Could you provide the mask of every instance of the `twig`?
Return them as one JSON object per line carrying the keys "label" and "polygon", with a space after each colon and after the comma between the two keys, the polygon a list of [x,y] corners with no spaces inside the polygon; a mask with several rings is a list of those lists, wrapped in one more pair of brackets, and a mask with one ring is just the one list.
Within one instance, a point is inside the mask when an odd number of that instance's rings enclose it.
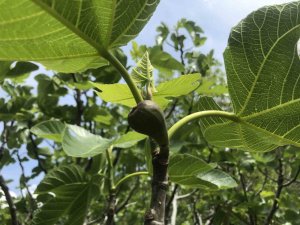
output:
{"label": "twig", "polygon": [[178,208],[177,202],[178,198],[177,200],[177,194],[176,192],[173,200],[172,203],[172,208],[171,221],[171,225],[176,225],[177,212]]}
{"label": "twig", "polygon": [[[74,99],[75,97],[77,111],[76,118],[76,125],[79,126],[81,125],[82,117],[82,116],[84,112],[83,101],[82,103],[81,96],[81,91],[79,89],[75,88],[75,94]],[[73,73],[73,78],[76,83],[76,81],[75,76]]]}
{"label": "twig", "polygon": [[37,151],[38,147],[37,144],[36,144],[34,139],[32,133],[29,133],[29,138],[33,146],[33,152],[38,162],[38,165],[41,170],[46,174],[47,174],[47,170],[44,166],[42,162],[42,160],[39,155]]}
{"label": "twig", "polygon": [[[249,202],[248,196],[247,193],[247,189],[245,179],[243,175],[239,170],[238,173],[239,175],[242,188],[245,200],[247,201],[245,202]],[[247,212],[249,219],[251,225],[256,225],[256,221],[254,216],[252,215],[251,210],[252,209],[248,209]]]}
{"label": "twig", "polygon": [[258,196],[263,190],[268,180],[268,175],[267,177],[268,173],[268,171],[269,170],[265,169],[265,174],[267,175],[264,175],[264,179],[263,183],[261,187],[255,194],[255,196]]}
{"label": "twig", "polygon": [[173,205],[173,201],[179,187],[179,185],[175,184],[175,185],[171,194],[170,199],[169,197],[168,201],[166,205],[165,214],[165,224],[168,224],[169,219],[169,215],[171,206],[172,203]]}
{"label": "twig", "polygon": [[6,135],[7,130],[5,129],[7,129],[6,124],[7,123],[3,122],[3,130],[1,135],[0,140],[2,143],[0,147],[0,162],[2,158],[4,153],[5,148],[4,148],[6,144],[6,139],[7,133]]}
{"label": "twig", "polygon": [[4,193],[7,203],[8,204],[11,217],[11,221],[12,225],[19,225],[19,223],[17,217],[16,207],[15,206],[12,198],[9,192],[9,189],[5,183],[5,182],[4,178],[0,175],[0,186]]}
{"label": "twig", "polygon": [[176,98],[171,107],[168,113],[168,114],[165,115],[165,119],[168,119],[172,114],[175,109],[178,102],[178,98]]}
{"label": "twig", "polygon": [[265,176],[270,180],[274,182],[278,182],[276,181],[278,180],[274,179],[267,174],[266,171],[262,171],[259,167],[257,168],[259,172]]}
{"label": "twig", "polygon": [[282,185],[284,187],[288,187],[289,186],[296,181],[300,173],[300,166],[298,166],[298,169],[293,179],[289,181]]}
{"label": "twig", "polygon": [[197,225],[203,225],[201,216],[198,211],[196,207],[196,201],[197,200],[193,199],[193,208],[194,222],[195,220],[194,224]]}
{"label": "twig", "polygon": [[270,210],[265,222],[264,225],[270,225],[272,221],[273,217],[278,209],[279,208],[278,203],[283,187],[284,178],[283,171],[283,167],[282,160],[280,157],[278,160],[279,165],[278,168],[278,169],[277,188],[276,193],[274,198],[271,210]]}
{"label": "twig", "polygon": [[200,190],[198,189],[197,189],[193,191],[184,195],[182,195],[175,197],[178,199],[176,200],[181,200],[185,198],[187,198],[193,195]]}
{"label": "twig", "polygon": [[[21,177],[25,178],[20,180],[20,182],[22,182],[22,184],[25,188],[29,198],[29,210],[28,214],[29,212],[28,218],[31,219],[33,218],[33,214],[34,206],[35,204],[34,199],[27,185],[26,180],[25,172],[24,167],[22,163],[21,157],[20,156],[18,151],[17,153],[16,153],[19,165],[21,169]],[[21,191],[22,193],[22,190]]]}
{"label": "twig", "polygon": [[130,200],[134,194],[137,188],[138,188],[139,180],[138,178],[137,180],[133,188],[132,188],[127,196],[127,198],[119,205],[115,211],[116,214],[123,210],[127,205]]}
{"label": "twig", "polygon": [[113,166],[116,167],[116,166],[119,161],[121,155],[121,151],[122,152],[120,148],[115,148],[112,150],[116,151],[116,155],[113,162]]}

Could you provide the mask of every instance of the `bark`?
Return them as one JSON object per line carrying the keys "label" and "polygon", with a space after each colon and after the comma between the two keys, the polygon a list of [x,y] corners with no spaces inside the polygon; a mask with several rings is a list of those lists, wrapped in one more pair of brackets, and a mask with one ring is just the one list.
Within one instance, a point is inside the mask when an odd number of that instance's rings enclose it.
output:
{"label": "bark", "polygon": [[164,146],[166,147],[161,147],[159,152],[155,151],[153,155],[152,162],[153,167],[152,188],[152,194],[151,198],[150,209],[146,213],[144,223],[144,225],[164,225],[165,216],[166,196],[167,191],[168,187],[168,177],[167,173],[168,165],[169,150],[168,146]]}
{"label": "bark", "polygon": [[107,218],[106,225],[114,225],[114,218],[116,210],[116,193],[113,191],[112,191],[109,196],[107,212]]}

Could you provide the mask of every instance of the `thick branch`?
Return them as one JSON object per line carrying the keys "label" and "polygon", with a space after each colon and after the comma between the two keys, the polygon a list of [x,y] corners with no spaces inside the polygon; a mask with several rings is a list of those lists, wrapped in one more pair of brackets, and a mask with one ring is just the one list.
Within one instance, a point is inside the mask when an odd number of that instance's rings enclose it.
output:
{"label": "thick branch", "polygon": [[12,225],[19,225],[19,223],[17,219],[17,215],[16,208],[13,202],[13,200],[9,192],[9,189],[6,184],[4,179],[0,174],[0,186],[4,193],[7,203],[9,207],[9,211],[10,211]]}
{"label": "thick branch", "polygon": [[106,225],[114,225],[114,218],[116,210],[116,195],[115,191],[111,191],[109,197],[108,201],[107,216]]}
{"label": "thick branch", "polygon": [[32,134],[31,132],[29,135],[29,138],[33,146],[33,152],[37,160],[39,168],[46,174],[47,174],[47,170],[44,166],[42,162],[42,160],[39,155],[37,150],[38,148],[37,144],[36,144]]}
{"label": "thick branch", "polygon": [[165,211],[166,195],[168,187],[168,177],[167,173],[168,165],[169,150],[168,146],[161,147],[159,152],[155,151],[153,152],[152,163],[153,167],[152,190],[150,209],[146,213],[145,218],[144,225],[164,225]]}

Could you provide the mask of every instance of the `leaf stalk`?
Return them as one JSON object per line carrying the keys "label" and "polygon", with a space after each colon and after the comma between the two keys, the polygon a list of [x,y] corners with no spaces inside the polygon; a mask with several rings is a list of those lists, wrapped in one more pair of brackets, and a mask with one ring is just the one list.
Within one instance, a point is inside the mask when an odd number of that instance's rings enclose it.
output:
{"label": "leaf stalk", "polygon": [[199,119],[205,117],[220,117],[234,121],[236,122],[241,120],[240,119],[240,118],[233,113],[226,112],[224,111],[212,110],[208,110],[206,111],[202,111],[191,114],[183,118],[175,123],[168,131],[169,141],[177,131],[186,124],[194,120]]}
{"label": "leaf stalk", "polygon": [[117,189],[119,186],[130,178],[135,176],[148,175],[150,174],[146,171],[140,171],[138,172],[137,172],[129,174],[126,176],[122,178],[115,184],[114,188]]}
{"label": "leaf stalk", "polygon": [[142,95],[141,94],[133,80],[127,70],[121,63],[112,53],[108,51],[103,51],[105,52],[101,52],[101,56],[105,58],[107,60],[118,70],[128,86],[137,104],[143,101]]}

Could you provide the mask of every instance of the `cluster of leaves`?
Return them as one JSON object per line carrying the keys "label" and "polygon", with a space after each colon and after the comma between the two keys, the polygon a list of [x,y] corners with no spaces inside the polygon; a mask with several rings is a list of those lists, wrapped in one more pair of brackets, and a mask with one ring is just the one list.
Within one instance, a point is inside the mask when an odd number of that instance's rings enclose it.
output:
{"label": "cluster of leaves", "polygon": [[[66,1],[55,4],[55,1],[39,1],[12,0],[4,1],[8,7],[0,10],[0,37],[8,41],[0,45],[5,51],[0,51],[0,58],[11,62],[0,62],[0,118],[1,122],[0,169],[12,164],[21,168],[20,187],[22,194],[14,200],[20,224],[112,224],[116,223],[135,224],[142,219],[145,208],[144,202],[150,201],[149,182],[149,177],[137,176],[151,174],[150,141],[143,135],[131,131],[126,120],[129,110],[136,104],[132,96],[130,86],[118,82],[121,76],[116,67],[129,68],[126,57],[118,47],[125,44],[136,36],[150,17],[158,4],[157,0],[130,1],[91,3],[79,1]],[[299,107],[298,78],[293,74],[300,69],[295,46],[298,39],[298,3],[277,7],[266,7],[252,14],[233,29],[225,55],[229,92],[226,87],[220,65],[213,57],[213,50],[206,54],[200,51],[206,39],[201,28],[192,21],[181,19],[173,29],[162,23],[157,29],[156,45],[151,47],[132,43],[131,57],[137,62],[130,74],[145,98],[151,98],[163,109],[169,126],[185,116],[201,110],[213,110],[230,109],[228,93],[232,99],[234,111],[240,119],[233,121],[216,117],[210,117],[184,126],[172,137],[169,178],[172,187],[166,203],[166,224],[268,224],[299,223],[299,199],[297,195],[299,168],[299,149],[289,144],[299,146],[298,112]],[[0,224],[13,224],[11,205],[4,204],[0,208]],[[24,62],[12,62],[33,60],[62,73],[40,73],[39,67],[32,63]],[[28,183],[41,174],[45,176],[32,195]],[[29,161],[37,163],[30,174],[26,174],[23,165]],[[22,17],[15,11],[25,6],[27,15]],[[34,29],[29,26],[19,30],[24,22],[38,25]],[[8,202],[12,196],[3,192],[0,197]],[[6,190],[7,186],[0,175],[1,190]],[[278,27],[271,27],[275,17]],[[268,153],[262,152],[275,148],[276,152]],[[247,153],[235,149],[252,150]],[[106,65],[111,59],[114,65]],[[86,14],[78,13],[79,8]],[[282,66],[275,68],[279,61]],[[45,29],[43,21],[48,21]],[[274,90],[282,90],[274,95]],[[256,98],[267,99],[261,102]],[[200,97],[204,94],[211,97]]]}

